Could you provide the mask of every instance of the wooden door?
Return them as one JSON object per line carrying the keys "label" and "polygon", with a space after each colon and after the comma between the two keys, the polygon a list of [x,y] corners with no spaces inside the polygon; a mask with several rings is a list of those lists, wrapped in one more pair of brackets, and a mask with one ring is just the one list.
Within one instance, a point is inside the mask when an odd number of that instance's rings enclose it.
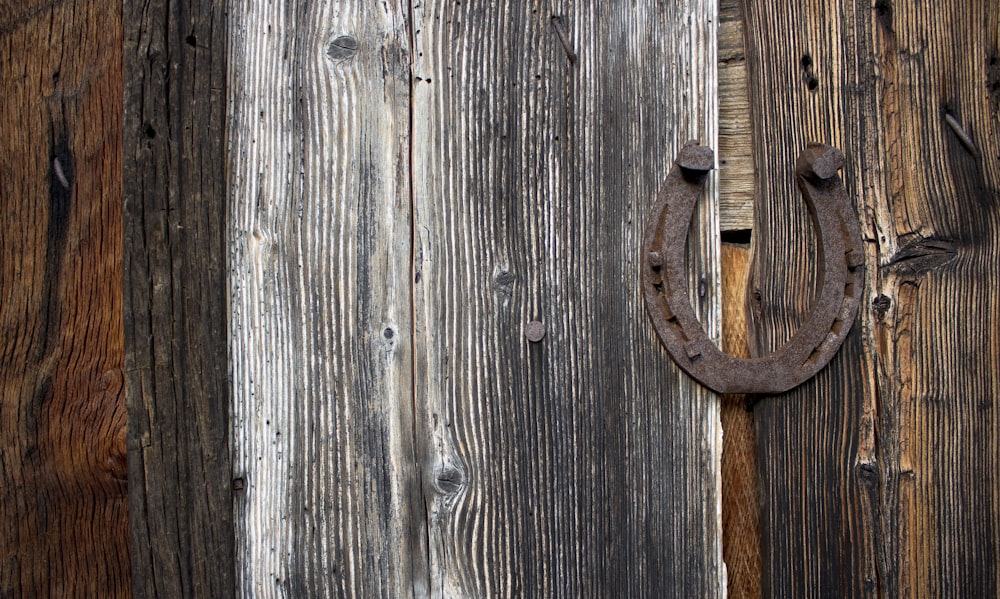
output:
{"label": "wooden door", "polygon": [[[127,596],[149,596],[756,596],[996,597],[1000,583],[997,294],[1000,167],[1000,4],[995,0],[680,0],[676,2],[211,2],[107,4],[13,2],[0,8],[0,485],[0,596]],[[718,398],[681,374],[657,342],[639,294],[639,247],[647,213],[679,145],[691,137],[718,148],[718,168],[690,232],[691,302],[714,338],[724,311],[728,351],[768,352],[790,336],[810,311],[817,250],[790,170],[806,141],[831,142],[848,156],[843,174],[866,241],[866,279],[860,316],[838,356],[815,379],[780,397]],[[123,398],[128,394],[128,517],[125,508]]]}

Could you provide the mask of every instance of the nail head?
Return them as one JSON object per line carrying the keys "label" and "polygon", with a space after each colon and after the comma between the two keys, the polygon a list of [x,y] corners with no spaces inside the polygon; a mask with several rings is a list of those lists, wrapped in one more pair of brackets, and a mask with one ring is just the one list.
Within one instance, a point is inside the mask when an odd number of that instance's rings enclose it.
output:
{"label": "nail head", "polygon": [[544,338],[546,331],[544,324],[536,320],[528,322],[524,329],[524,334],[528,341],[535,343],[539,342]]}
{"label": "nail head", "polygon": [[709,147],[700,145],[699,141],[693,140],[686,143],[680,152],[677,158],[677,164],[683,169],[702,173],[706,173],[714,168],[714,151]]}

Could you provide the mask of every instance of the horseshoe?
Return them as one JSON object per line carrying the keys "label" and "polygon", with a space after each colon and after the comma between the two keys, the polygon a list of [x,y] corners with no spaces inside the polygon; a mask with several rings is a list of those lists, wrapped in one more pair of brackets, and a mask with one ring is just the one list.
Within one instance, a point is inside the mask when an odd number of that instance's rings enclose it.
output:
{"label": "horseshoe", "polygon": [[682,148],[649,217],[643,242],[642,279],[647,310],[661,341],[680,368],[704,385],[720,393],[779,394],[800,385],[821,370],[836,353],[849,332],[857,315],[863,283],[864,254],[858,222],[838,172],[844,164],[844,156],[840,150],[824,144],[809,143],[796,162],[797,181],[819,237],[820,293],[806,322],[784,346],[767,356],[750,359],[737,358],[721,352],[707,336],[690,304],[685,259],[686,239],[695,205],[703,190],[708,173],[714,166],[714,151],[692,140]]}

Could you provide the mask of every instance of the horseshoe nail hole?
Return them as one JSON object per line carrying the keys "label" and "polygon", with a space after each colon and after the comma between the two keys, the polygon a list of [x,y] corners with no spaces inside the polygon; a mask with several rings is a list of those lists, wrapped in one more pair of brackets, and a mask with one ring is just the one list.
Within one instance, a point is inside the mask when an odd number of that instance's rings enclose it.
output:
{"label": "horseshoe nail hole", "polygon": [[[671,314],[667,321],[681,342],[686,343],[690,340],[688,338],[676,315]],[[688,356],[693,360],[695,357]]]}
{"label": "horseshoe nail hole", "polygon": [[831,327],[831,331],[835,336],[840,336],[843,329],[843,321],[837,318],[833,323]]}
{"label": "horseshoe nail hole", "polygon": [[802,364],[803,367],[814,364],[818,360],[820,356],[820,351],[818,347],[813,349],[813,350],[806,360]]}

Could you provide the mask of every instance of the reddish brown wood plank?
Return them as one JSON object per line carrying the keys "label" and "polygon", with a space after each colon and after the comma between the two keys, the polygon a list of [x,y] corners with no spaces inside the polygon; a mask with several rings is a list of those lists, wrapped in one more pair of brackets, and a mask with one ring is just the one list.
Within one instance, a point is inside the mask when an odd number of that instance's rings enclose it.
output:
{"label": "reddish brown wood plank", "polygon": [[121,301],[121,193],[120,189],[122,68],[120,3],[97,0],[86,3],[8,3],[0,8],[0,597],[128,596],[129,583]]}
{"label": "reddish brown wood plank", "polygon": [[[759,511],[753,416],[748,409],[746,395],[721,395],[721,421],[723,429],[723,451],[721,460],[723,557],[727,567],[727,592],[730,597],[748,599],[760,597],[761,569]],[[749,246],[723,243],[721,247],[722,267],[722,310],[723,350],[734,356],[749,357],[747,345],[746,290],[750,261]]]}

